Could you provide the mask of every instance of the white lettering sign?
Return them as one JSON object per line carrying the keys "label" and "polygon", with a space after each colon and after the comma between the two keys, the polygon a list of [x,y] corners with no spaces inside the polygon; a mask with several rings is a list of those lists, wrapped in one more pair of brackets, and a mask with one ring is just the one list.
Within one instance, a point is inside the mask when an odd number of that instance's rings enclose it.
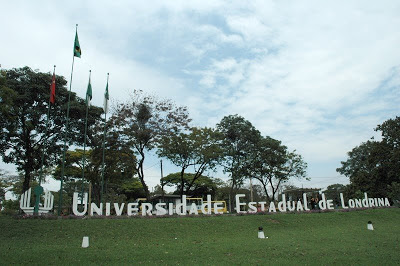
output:
{"label": "white lettering sign", "polygon": [[[92,202],[89,207],[88,200],[88,194],[84,193],[81,197],[77,191],[73,195],[73,203],[72,210],[74,215],[78,216],[91,215],[104,215],[108,216],[111,215],[111,205],[118,217],[124,214],[129,216],[140,215],[144,216],[161,215],[171,215],[176,214],[181,216],[188,215],[198,215],[200,212],[204,214],[223,214],[226,210],[225,201],[213,202],[210,194],[205,202],[201,200],[201,204],[191,203],[187,201],[187,196],[183,195],[176,204],[159,202],[155,204],[145,202],[141,204],[137,202],[124,204],[126,203],[103,203],[97,204]],[[305,192],[300,200],[288,200],[283,193],[279,202],[270,202],[268,206],[266,201],[258,202],[243,202],[243,198],[245,198],[245,194],[237,194],[235,197],[235,209],[237,213],[241,213],[274,212],[295,212],[309,211],[307,196]],[[390,201],[386,198],[369,198],[366,192],[363,199],[349,199],[346,201],[342,193],[340,193],[340,204],[343,209],[356,208],[390,207]],[[26,214],[32,214],[34,207],[30,206],[31,198],[31,188],[21,195],[20,203],[20,207]],[[53,208],[54,196],[47,190],[44,195],[44,204],[39,207],[39,213],[45,213]],[[327,199],[323,192],[318,203],[319,210],[334,210],[334,205],[333,200]]]}

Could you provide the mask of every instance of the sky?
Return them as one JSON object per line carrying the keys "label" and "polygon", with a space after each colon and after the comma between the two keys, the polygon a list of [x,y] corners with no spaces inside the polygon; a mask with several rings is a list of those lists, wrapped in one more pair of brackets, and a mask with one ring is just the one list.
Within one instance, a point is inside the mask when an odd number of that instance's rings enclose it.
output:
{"label": "sky", "polygon": [[[308,166],[307,175],[312,181],[295,180],[291,183],[300,186],[322,188],[335,183],[347,184],[349,180],[335,171],[351,149],[372,137],[379,137],[374,127],[398,114],[400,79],[400,1],[189,1],[185,0],[159,1],[16,1],[1,2],[0,31],[0,64],[3,69],[26,66],[45,72],[51,72],[55,64],[57,75],[63,75],[69,81],[71,72],[73,41],[76,23],[83,57],[75,59],[72,88],[79,96],[84,97],[88,81],[89,70],[92,70],[93,104],[102,106],[107,73],[110,72],[109,89],[111,102],[124,101],[131,90],[138,89],[172,100],[178,105],[188,106],[193,126],[213,127],[226,115],[239,114],[251,122],[262,134],[282,141],[284,145],[302,155]],[[149,184],[154,187],[160,179],[159,158],[152,156],[145,164]],[[177,170],[164,160],[164,175]],[[13,166],[0,163],[0,168],[13,172]],[[220,171],[209,175],[225,178]]]}

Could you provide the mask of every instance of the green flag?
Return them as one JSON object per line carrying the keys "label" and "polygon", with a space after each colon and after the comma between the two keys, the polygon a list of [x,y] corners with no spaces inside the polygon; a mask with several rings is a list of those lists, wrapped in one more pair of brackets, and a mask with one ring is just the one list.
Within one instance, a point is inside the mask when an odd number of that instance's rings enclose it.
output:
{"label": "green flag", "polygon": [[108,82],[107,80],[106,91],[105,89],[104,100],[104,113],[107,113],[108,111],[108,103],[109,97],[108,86]]}
{"label": "green flag", "polygon": [[89,83],[87,88],[86,97],[86,102],[88,106],[90,106],[90,102],[92,98],[92,89],[90,79],[89,77]]}
{"label": "green flag", "polygon": [[81,58],[81,50],[78,37],[77,30],[76,33],[74,45],[74,56],[77,57]]}

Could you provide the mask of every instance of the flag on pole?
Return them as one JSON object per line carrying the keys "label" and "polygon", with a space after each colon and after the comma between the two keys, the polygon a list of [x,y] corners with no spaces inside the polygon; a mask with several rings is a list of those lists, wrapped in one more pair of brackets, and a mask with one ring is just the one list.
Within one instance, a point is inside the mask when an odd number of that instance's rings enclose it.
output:
{"label": "flag on pole", "polygon": [[50,86],[50,101],[53,105],[55,102],[55,72],[53,72],[52,82]]}
{"label": "flag on pole", "polygon": [[77,57],[81,58],[81,50],[78,37],[77,30],[76,33],[74,44],[74,56]]}
{"label": "flag on pole", "polygon": [[104,113],[107,113],[108,111],[108,103],[109,97],[108,86],[108,82],[107,80],[106,91],[105,89],[104,100]]}
{"label": "flag on pole", "polygon": [[90,79],[89,77],[89,83],[87,88],[86,97],[86,102],[88,106],[90,106],[90,102],[92,98],[92,89]]}

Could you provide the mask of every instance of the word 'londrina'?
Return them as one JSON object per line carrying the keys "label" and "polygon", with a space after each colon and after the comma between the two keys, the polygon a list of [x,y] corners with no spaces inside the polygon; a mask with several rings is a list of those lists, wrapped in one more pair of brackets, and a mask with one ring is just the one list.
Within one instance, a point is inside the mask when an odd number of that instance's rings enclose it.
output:
{"label": "word 'londrina'", "polygon": [[[219,202],[212,204],[211,199],[211,195],[207,195],[207,199],[200,207],[193,203],[187,206],[186,199],[186,195],[182,195],[182,203],[177,203],[175,207],[173,203],[158,203],[154,206],[150,203],[142,203],[140,208],[138,203],[124,203],[120,204],[116,203],[113,204],[116,216],[120,216],[124,213],[129,216],[133,216],[141,213],[142,216],[161,215],[171,215],[175,214],[182,215],[198,215],[200,211],[204,214],[222,214],[223,204]],[[278,209],[280,212],[295,211],[305,211],[310,210],[307,205],[307,198],[304,192],[302,200],[294,201],[288,201],[283,193],[282,200],[276,204],[271,201],[267,207],[267,202],[251,202],[247,203],[241,202],[241,198],[245,197],[244,193],[235,196],[236,206],[235,208],[237,213],[254,213],[258,212],[257,205],[262,212],[276,212]],[[349,199],[346,204],[342,193],[340,193],[341,203],[341,207],[345,209],[363,207],[368,208],[375,207],[390,206],[388,198],[368,198],[367,193],[364,193],[364,199]],[[87,214],[88,210],[88,204],[87,193],[84,194],[82,211],[78,211],[79,193],[75,191],[73,198],[73,213],[78,216],[83,216]],[[320,210],[334,210],[333,200],[326,199],[323,193],[322,198],[318,203]],[[99,206],[95,203],[91,203],[89,211],[89,215],[103,215],[103,202]],[[105,211],[104,215],[109,216],[111,213],[111,203],[105,203]],[[242,211],[244,208],[247,204],[248,211]]]}

